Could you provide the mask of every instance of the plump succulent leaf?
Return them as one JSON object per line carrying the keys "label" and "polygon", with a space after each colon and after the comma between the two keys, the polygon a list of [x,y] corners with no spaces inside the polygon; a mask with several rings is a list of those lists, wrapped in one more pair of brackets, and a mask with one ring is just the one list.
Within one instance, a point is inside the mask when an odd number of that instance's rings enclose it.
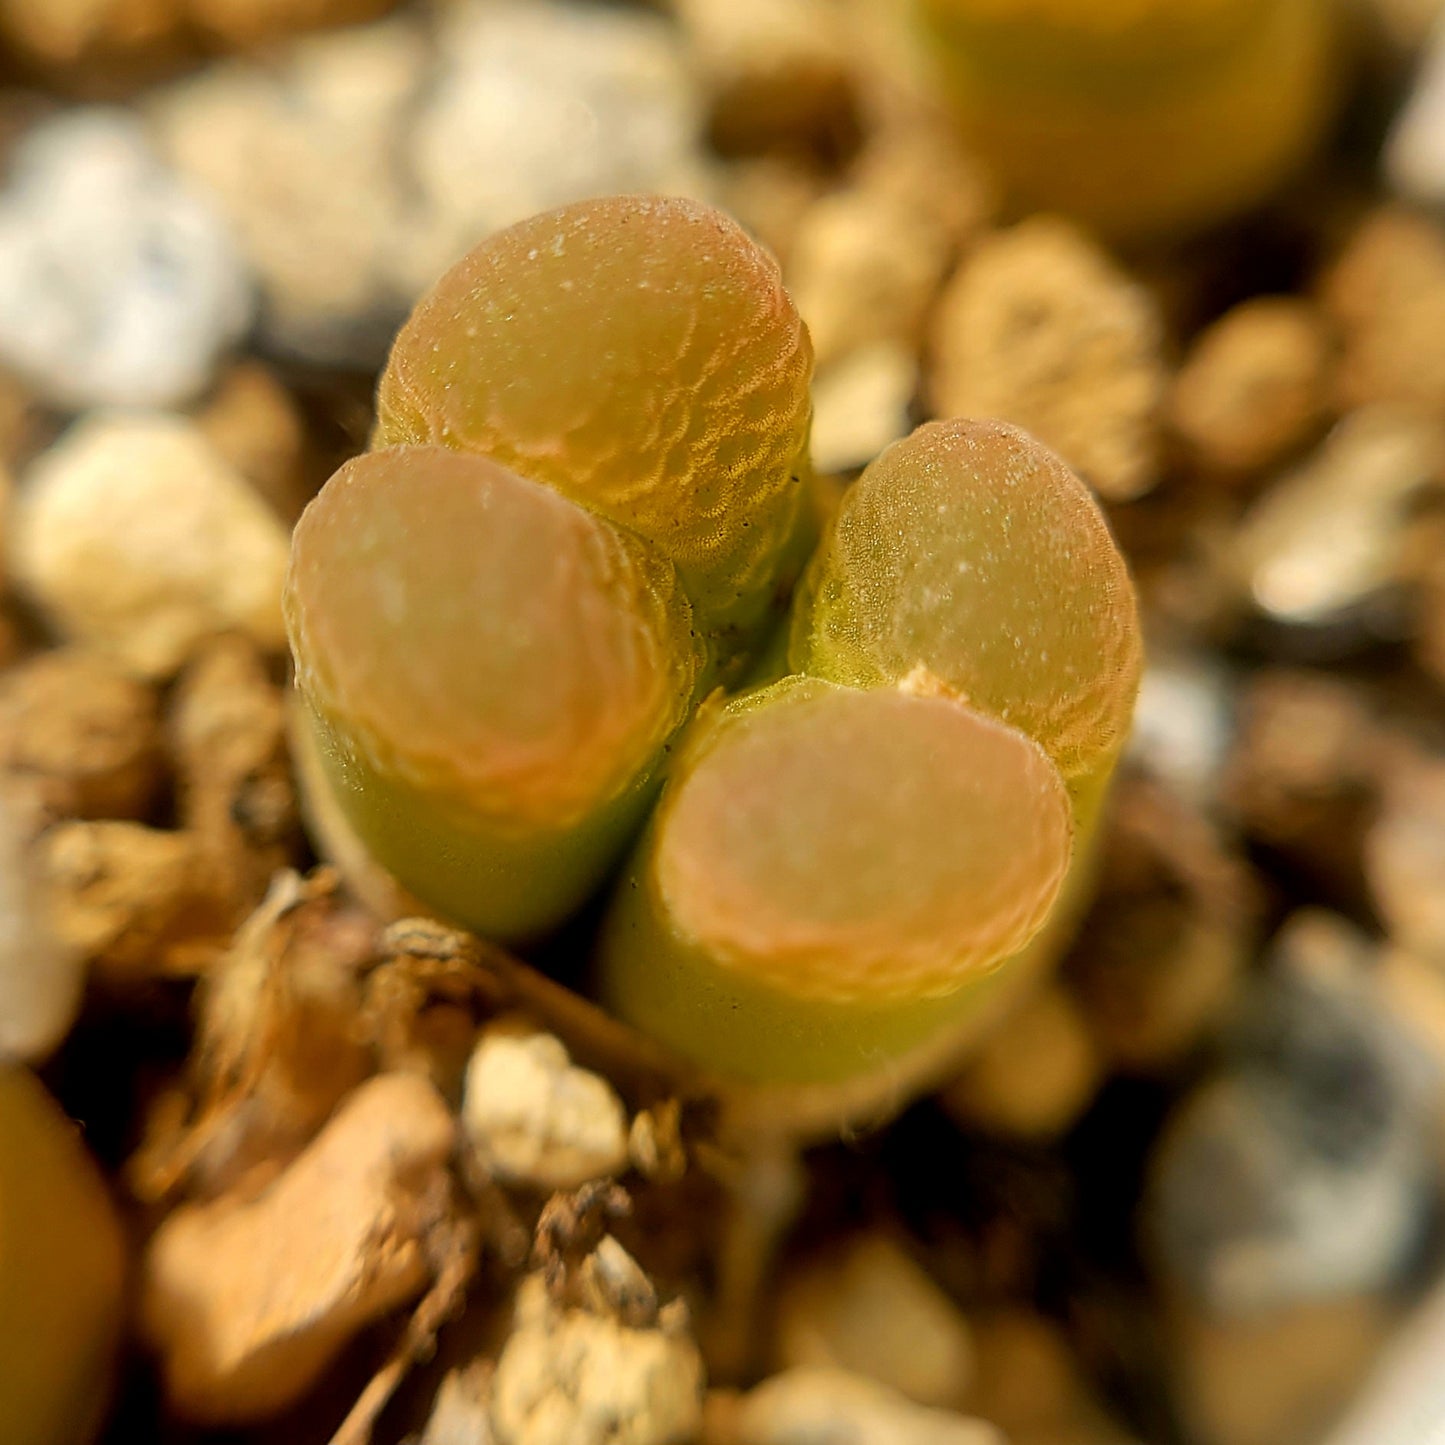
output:
{"label": "plump succulent leaf", "polygon": [[1143,661],[1136,602],[1123,559],[1089,490],[1057,456],[1017,428],[990,421],[951,421],[924,426],[883,453],[844,496],[829,536],[809,567],[791,625],[790,660],[794,670],[856,687],[906,686],[955,697],[1018,728],[1039,742],[1073,788],[1109,770],[1127,733]]}
{"label": "plump succulent leaf", "polygon": [[342,467],[307,510],[296,530],[285,601],[297,677],[339,799],[375,856],[415,893],[462,921],[509,937],[540,930],[577,904],[625,838],[662,749],[687,715],[707,662],[673,568],[641,540],[489,459],[436,447],[401,447],[364,455]]}
{"label": "plump succulent leaf", "polygon": [[848,1075],[889,1048],[909,1044],[949,1014],[951,1000],[1024,946],[1046,920],[1069,866],[1072,824],[1063,780],[1038,745],[1016,730],[952,700],[886,688],[865,692],[794,676],[714,710],[693,728],[606,929],[602,953],[602,995],[623,1016],[709,1066],[746,1077],[809,1079]]}
{"label": "plump succulent leaf", "polygon": [[399,334],[380,384],[375,445],[430,442],[485,454],[646,538],[676,565],[703,629],[724,642],[751,633],[770,606],[778,569],[804,517],[812,346],[772,259],[731,220],[703,204],[676,198],[613,197],[579,203],[529,219],[486,240],[440,280]]}

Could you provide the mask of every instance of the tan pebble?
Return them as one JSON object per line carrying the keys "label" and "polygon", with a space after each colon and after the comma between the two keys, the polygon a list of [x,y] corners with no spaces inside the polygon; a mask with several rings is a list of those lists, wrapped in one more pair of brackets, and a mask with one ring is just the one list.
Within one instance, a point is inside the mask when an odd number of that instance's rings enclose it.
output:
{"label": "tan pebble", "polygon": [[82,649],[67,648],[39,654],[0,674],[0,772],[8,789],[24,793],[43,813],[52,817],[135,818],[146,813],[159,782],[160,761],[158,713],[152,688],[125,675],[112,661]]}
{"label": "tan pebble", "polygon": [[950,237],[927,216],[880,187],[851,187],[823,198],[804,215],[794,239],[786,278],[801,315],[809,328],[819,369],[847,353],[880,341],[918,346],[926,313],[942,282],[951,257]]}
{"label": "tan pebble", "polygon": [[202,896],[196,839],[185,833],[155,829],[133,822],[79,821],[59,825],[42,836],[37,851],[37,866],[44,884],[52,925],[59,938],[114,978],[136,978],[165,972],[164,947],[187,927],[205,926],[208,911]]}
{"label": "tan pebble", "polygon": [[872,133],[853,171],[854,184],[862,191],[889,198],[943,233],[953,251],[976,239],[995,219],[1000,205],[996,185],[983,166],[964,149],[956,132],[946,120],[927,107],[920,109],[911,104]]}
{"label": "tan pebble", "polygon": [[981,241],[946,288],[933,320],[934,365],[929,385],[933,415],[941,417],[994,417],[1019,425],[1055,450],[1108,500],[1126,500],[1148,491],[1157,480],[1158,427],[1167,381],[1160,351],[1161,324],[1153,299],[1080,230],[1059,218],[1037,217]]}
{"label": "tan pebble", "polygon": [[1196,338],[1175,381],[1169,408],[1173,425],[1206,469],[1229,476],[1256,473],[1278,462],[1309,439],[1323,417],[1330,398],[1331,341],[1322,317],[1309,302],[1293,297],[1263,297],[1238,305]]}
{"label": "tan pebble", "polygon": [[1104,1064],[1080,1009],[1065,989],[1050,985],[1039,990],[985,1039],[963,1074],[943,1091],[943,1106],[964,1124],[1016,1137],[1045,1139],[1058,1136],[1074,1123],[1090,1103],[1103,1080]]}
{"label": "tan pebble", "polygon": [[251,483],[286,523],[293,524],[313,492],[305,471],[306,432],[295,400],[268,369],[250,361],[235,366],[223,376],[212,397],[195,417],[211,446]]}
{"label": "tan pebble", "polygon": [[41,65],[64,69],[96,65],[114,66],[121,61],[165,58],[176,46],[183,0],[54,0],[39,5],[33,0],[4,0],[0,5],[0,36],[16,51]]}
{"label": "tan pebble", "polygon": [[842,1445],[867,1445],[885,1440],[891,1445],[1005,1445],[1004,1437],[991,1423],[923,1406],[875,1381],[839,1369],[793,1369],[764,1381],[745,1397],[738,1412],[738,1445],[810,1445],[824,1440]]}
{"label": "tan pebble", "polygon": [[828,1366],[867,1376],[921,1404],[945,1407],[961,1406],[973,1381],[974,1351],[968,1323],[942,1289],[890,1238],[879,1234],[864,1236],[812,1263],[785,1283],[778,1302],[776,1364],[779,1369]]}
{"label": "tan pebble", "polygon": [[975,1387],[968,1401],[968,1409],[997,1424],[1011,1442],[1027,1440],[1082,1425],[1100,1423],[1103,1412],[1086,1381],[1083,1371],[1060,1325],[1024,1306],[1011,1306],[975,1315],[973,1321],[976,1356]]}
{"label": "tan pebble", "polygon": [[262,1419],[302,1396],[355,1332],[422,1292],[429,1275],[428,1236],[446,1221],[450,1207],[445,1168],[455,1135],[452,1117],[431,1085],[413,1075],[381,1075],[355,1090],[305,1152],[256,1200],[227,1195],[203,1205],[183,1205],[168,1216],[151,1241],[142,1267],[140,1312],[143,1333],[158,1353],[171,1407],[183,1418],[214,1424]]}
{"label": "tan pebble", "polygon": [[1417,406],[1438,414],[1445,413],[1445,232],[1432,220],[1399,207],[1383,207],[1371,213],[1357,228],[1338,260],[1325,274],[1321,288],[1322,301],[1341,333],[1342,352],[1338,373],[1339,404],[1345,409],[1377,402],[1394,402]]}
{"label": "tan pebble", "polygon": [[1381,761],[1379,724],[1366,698],[1343,680],[1314,672],[1274,669],[1258,672],[1242,696],[1238,729],[1223,788],[1224,803],[1247,830],[1276,848],[1334,849],[1343,844],[1356,850],[1373,809]]}
{"label": "tan pebble", "polygon": [[1172,1331],[1182,1410],[1192,1438],[1202,1445],[1277,1445],[1317,1441],[1356,1392],[1391,1331],[1391,1309],[1378,1300],[1352,1297],[1275,1311],[1250,1320],[1216,1321],[1183,1313],[1173,1324]]}
{"label": "tan pebble", "polygon": [[285,647],[280,598],[289,552],[286,530],[246,481],[216,453],[193,422],[170,414],[99,414],[79,423],[28,469],[17,508],[11,554],[16,581],[66,636],[103,650],[139,676],[162,678],[175,672],[198,643],[219,632],[239,628],[269,650]]}

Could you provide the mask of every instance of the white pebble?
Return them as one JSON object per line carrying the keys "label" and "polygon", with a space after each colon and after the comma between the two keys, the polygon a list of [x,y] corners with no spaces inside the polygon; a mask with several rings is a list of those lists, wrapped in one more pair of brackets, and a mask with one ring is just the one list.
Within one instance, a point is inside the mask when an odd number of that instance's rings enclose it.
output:
{"label": "white pebble", "polygon": [[515,1328],[499,1358],[493,1385],[491,1424],[498,1445],[680,1445],[697,1437],[701,1421],[702,1364],[696,1347],[686,1333],[666,1327],[637,1329],[581,1309],[561,1310],[549,1300],[542,1278],[533,1275],[519,1289]]}
{"label": "white pebble", "polygon": [[140,124],[122,112],[96,108],[72,111],[38,126],[15,151],[8,188],[0,196],[0,360],[23,375],[50,403],[61,407],[177,405],[190,400],[210,384],[219,356],[246,331],[252,311],[249,284],[227,228],[208,203],[167,170],[149,147]]}
{"label": "white pebble", "polygon": [[702,122],[693,82],[676,29],[661,17],[627,9],[545,0],[473,0],[453,6],[444,16],[438,40],[442,63],[437,81],[416,115],[407,150],[416,186],[399,262],[408,291],[420,290],[490,232],[552,207],[597,195],[638,192],[704,194],[708,183],[698,144]]}
{"label": "white pebble", "polygon": [[1408,410],[1382,404],[1350,412],[1302,466],[1272,486],[1247,512],[1236,535],[1235,559],[1257,608],[1283,623],[1305,626],[1330,624],[1385,593],[1400,580],[1410,541],[1411,504],[1434,487],[1445,460],[1445,431],[1437,422]]}
{"label": "white pebble", "polygon": [[918,366],[912,354],[902,345],[885,342],[866,347],[839,360],[819,376],[814,387],[812,458],[819,473],[839,473],[867,465],[889,444],[910,431],[909,407],[918,385]]}
{"label": "white pebble", "polygon": [[363,367],[379,364],[411,300],[394,289],[389,274],[392,249],[422,220],[400,164],[410,110],[415,106],[429,58],[422,33],[405,19],[313,36],[288,47],[266,64],[239,58],[208,67],[154,94],[149,106],[161,149],[186,178],[209,196],[229,219],[264,298],[260,325],[268,346],[321,364]]}
{"label": "white pebble", "polygon": [[65,637],[95,646],[138,675],[161,678],[176,671],[199,640],[223,631],[240,629],[268,650],[284,647],[281,596],[290,547],[284,527],[239,474],[213,450],[194,422],[164,414],[99,414],[77,424],[31,466],[19,497],[11,542],[14,577]]}
{"label": "white pebble", "polygon": [[616,1173],[625,1167],[627,1156],[627,1120],[620,1100],[604,1078],[571,1065],[566,1049],[555,1037],[541,1033],[523,1037],[492,1031],[481,1039],[468,1064],[462,1115],[463,1125],[485,1166],[503,1181],[551,1190],[574,1188],[585,1182]]}

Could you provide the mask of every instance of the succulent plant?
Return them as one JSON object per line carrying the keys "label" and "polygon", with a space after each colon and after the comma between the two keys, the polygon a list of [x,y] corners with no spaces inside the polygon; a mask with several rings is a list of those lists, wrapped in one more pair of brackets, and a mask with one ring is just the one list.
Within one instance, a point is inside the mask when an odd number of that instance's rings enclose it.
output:
{"label": "succulent plant", "polygon": [[[632,199],[593,202],[532,220],[483,244],[424,300],[400,336],[382,381],[375,450],[343,466],[308,509],[295,534],[286,603],[314,801],[422,904],[495,939],[528,940],[568,918],[644,829],[600,931],[596,985],[603,1006],[716,1078],[827,1089],[914,1058],[952,1024],[976,1019],[1022,952],[1043,956],[1046,922],[1066,917],[1101,798],[1127,730],[1141,661],[1137,617],[1126,568],[1087,489],[1055,455],[1017,429],[993,422],[938,423],[887,450],[844,495],[772,645],[756,649],[807,541],[808,340],[770,264],[730,223],[693,204]],[[753,686],[730,700],[718,683],[736,681],[751,654]]]}
{"label": "succulent plant", "polygon": [[286,604],[300,694],[332,791],[374,857],[431,907],[488,935],[515,941],[547,932],[579,905],[636,831],[665,748],[701,693],[740,661],[765,630],[805,553],[811,526],[806,452],[812,351],[773,262],[728,219],[697,203],[630,197],[582,203],[525,222],[486,241],[438,283],[401,332],[381,382],[375,451],[348,464],[328,483],[296,529]]}
{"label": "succulent plant", "polygon": [[951,0],[916,0],[931,53],[971,140],[1027,204],[1068,211],[1122,238],[1181,231],[1211,224],[1257,202],[1302,161],[1329,121],[1338,36],[1336,0]]}
{"label": "succulent plant", "polygon": [[104,1409],[120,1325],[124,1259],[121,1231],[99,1175],[82,1148],[75,1127],[29,1071],[15,1065],[0,1065],[0,1437],[9,1445],[83,1445],[94,1433]]}
{"label": "succulent plant", "polygon": [[602,937],[601,996],[617,1013],[714,1071],[759,1082],[829,1083],[881,1070],[974,1009],[1008,962],[1031,942],[1056,906],[1070,862],[1086,843],[1128,725],[1142,660],[1134,596],[1123,562],[1089,493],[1058,458],[1020,431],[994,422],[948,422],[925,427],[883,453],[844,497],[830,533],[809,569],[793,620],[790,677],[702,714],[683,743],[649,832],[620,888]]}

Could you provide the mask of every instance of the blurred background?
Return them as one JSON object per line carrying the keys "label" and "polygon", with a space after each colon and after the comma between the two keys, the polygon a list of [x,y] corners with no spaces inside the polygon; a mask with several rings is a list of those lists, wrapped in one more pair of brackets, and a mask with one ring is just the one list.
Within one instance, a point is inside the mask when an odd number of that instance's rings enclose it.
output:
{"label": "blurred background", "polygon": [[[279,865],[308,863],[278,721],[285,662],[278,597],[290,526],[333,467],[366,445],[374,381],[396,328],[425,287],[483,236],[542,208],[609,192],[680,192],[724,207],[777,255],[817,350],[814,463],[842,480],[928,417],[995,416],[1023,425],[1063,455],[1097,492],[1136,573],[1151,653],[1134,740],[1113,802],[1097,903],[1056,980],[938,1096],[882,1132],[811,1156],[808,1212],[769,1274],[765,1313],[738,1375],[716,1368],[705,1430],[719,1445],[985,1445],[987,1421],[1015,1445],[1425,1445],[1445,1440],[1445,1303],[1431,1297],[1445,1215],[1445,6],[1436,0],[512,0],[0,0],[0,782],[0,902],[11,947],[58,950],[90,970],[84,1001],[34,1004],[64,1041],[44,1073],[102,1162],[138,1239],[175,1203],[175,1080],[216,1038],[192,1032],[192,1001]],[[385,1349],[371,1336],[276,1425],[250,1431],[162,1403],[149,1344],[128,1344],[108,1442],[327,1441]],[[833,1434],[732,1391],[824,1363],[928,1407],[927,1419],[833,1391]],[[428,1445],[656,1442],[682,1437],[635,1421],[619,1434],[508,1430],[433,1422]],[[397,1396],[373,1438],[423,1437],[441,1366]],[[33,1007],[0,964],[0,1018]],[[691,1231],[698,1201],[675,1192],[656,1206]]]}

